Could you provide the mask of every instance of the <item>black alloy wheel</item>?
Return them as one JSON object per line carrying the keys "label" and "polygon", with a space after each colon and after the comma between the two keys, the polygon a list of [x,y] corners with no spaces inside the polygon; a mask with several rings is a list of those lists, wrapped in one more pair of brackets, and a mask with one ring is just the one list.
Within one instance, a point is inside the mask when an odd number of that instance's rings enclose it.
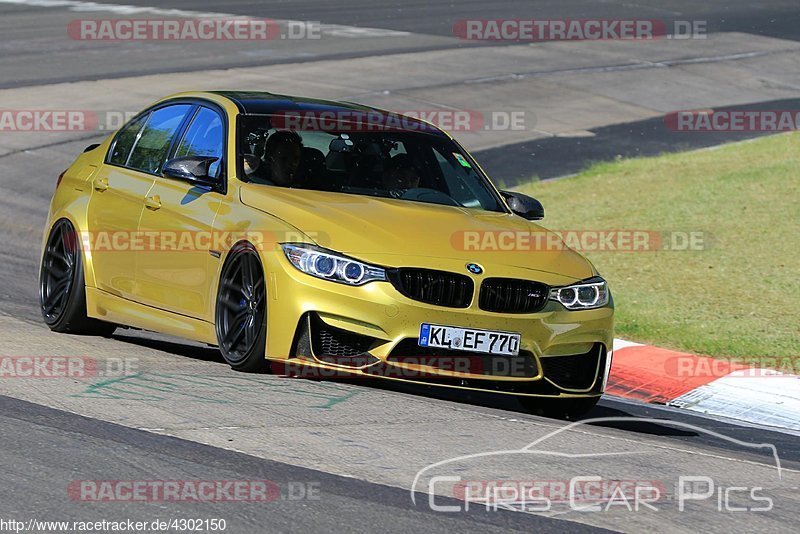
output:
{"label": "black alloy wheel", "polygon": [[219,347],[226,362],[234,369],[244,371],[261,371],[267,368],[265,357],[266,333],[266,292],[263,269],[257,252],[250,243],[238,244],[231,252],[222,271],[216,307],[216,330]]}
{"label": "black alloy wheel", "polygon": [[88,317],[86,309],[86,293],[81,250],[79,237],[71,222],[66,219],[61,219],[53,226],[43,251],[39,282],[39,303],[43,319],[51,330],[64,333],[108,336],[116,329],[116,325]]}

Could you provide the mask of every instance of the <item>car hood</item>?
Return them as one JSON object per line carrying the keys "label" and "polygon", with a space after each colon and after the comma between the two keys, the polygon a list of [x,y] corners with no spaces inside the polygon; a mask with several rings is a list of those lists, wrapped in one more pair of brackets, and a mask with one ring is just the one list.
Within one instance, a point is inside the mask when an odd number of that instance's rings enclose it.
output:
{"label": "car hood", "polygon": [[[244,183],[239,192],[243,204],[278,217],[301,231],[320,246],[350,255],[364,261],[379,257],[385,261],[386,257],[399,256],[394,266],[405,264],[399,257],[420,257],[454,259],[484,265],[502,265],[557,274],[578,280],[590,277],[595,273],[589,261],[565,246],[536,247],[535,243],[552,243],[556,236],[551,232],[516,215],[360,195],[280,188]],[[525,241],[526,235],[534,235],[535,239]]]}

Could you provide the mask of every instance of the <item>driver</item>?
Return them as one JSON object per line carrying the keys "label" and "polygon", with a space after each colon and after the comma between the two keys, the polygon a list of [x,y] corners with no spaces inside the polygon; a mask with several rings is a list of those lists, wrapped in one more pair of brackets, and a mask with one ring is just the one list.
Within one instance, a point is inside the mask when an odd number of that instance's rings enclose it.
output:
{"label": "driver", "polygon": [[388,190],[405,190],[419,187],[420,177],[409,155],[405,154],[399,154],[392,158],[383,174],[383,185]]}
{"label": "driver", "polygon": [[301,137],[297,133],[290,131],[277,131],[268,137],[264,146],[264,153],[263,160],[256,157],[245,157],[245,172],[251,180],[266,184],[287,187],[291,185],[299,166],[303,146]]}

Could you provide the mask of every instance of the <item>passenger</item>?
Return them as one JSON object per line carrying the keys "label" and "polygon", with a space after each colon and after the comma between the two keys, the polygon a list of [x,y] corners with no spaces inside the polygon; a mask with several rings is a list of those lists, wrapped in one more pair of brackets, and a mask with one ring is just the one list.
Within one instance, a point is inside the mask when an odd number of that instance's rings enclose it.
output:
{"label": "passenger", "polygon": [[303,146],[301,137],[297,133],[290,131],[278,131],[268,137],[265,144],[263,160],[259,158],[244,156],[245,175],[254,182],[285,187],[291,186],[299,165]]}

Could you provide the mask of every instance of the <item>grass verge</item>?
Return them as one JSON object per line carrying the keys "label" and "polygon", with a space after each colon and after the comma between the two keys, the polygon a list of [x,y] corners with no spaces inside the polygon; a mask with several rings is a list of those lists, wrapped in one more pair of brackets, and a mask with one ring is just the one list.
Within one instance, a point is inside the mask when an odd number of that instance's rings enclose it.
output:
{"label": "grass verge", "polygon": [[671,236],[674,231],[678,242],[685,232],[702,232],[702,250],[662,250],[639,252],[584,251],[609,282],[617,309],[616,336],[630,340],[717,357],[736,357],[755,362],[764,357],[788,358],[800,364],[800,134],[768,136],[749,142],[726,145],[709,150],[598,164],[577,176],[549,182],[532,182],[517,189],[541,200],[547,210],[543,225],[552,230],[643,230]]}

